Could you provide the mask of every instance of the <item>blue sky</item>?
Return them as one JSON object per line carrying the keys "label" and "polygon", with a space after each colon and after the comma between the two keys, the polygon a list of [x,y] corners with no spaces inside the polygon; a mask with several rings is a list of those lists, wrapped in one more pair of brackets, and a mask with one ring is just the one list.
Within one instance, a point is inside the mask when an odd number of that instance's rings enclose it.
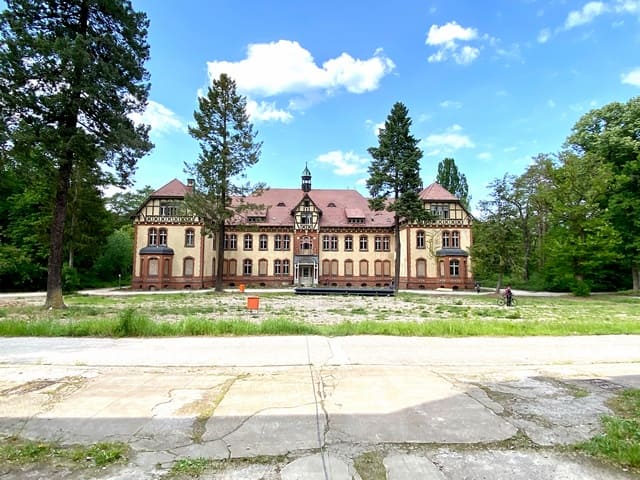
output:
{"label": "blue sky", "polygon": [[146,12],[150,20],[151,61],[147,65],[151,75],[150,104],[142,120],[151,124],[155,150],[139,162],[134,184],[138,188],[148,185],[158,188],[175,177],[186,181],[184,162],[195,162],[200,148],[187,132],[199,96],[222,71],[236,79],[240,93],[247,97],[250,114],[263,146],[260,162],[247,172],[251,181],[263,181],[273,187],[299,187],[301,172],[308,163],[314,188],[355,188],[366,195],[365,181],[370,160],[366,148],[377,145],[377,126],[383,123],[395,102],[404,102],[413,121],[412,132],[424,153],[420,171],[425,186],[434,181],[439,161],[451,156],[468,179],[473,204],[487,196],[487,183],[507,173],[521,174],[536,154],[558,152],[577,120],[586,112],[613,101],[625,102],[640,93],[640,0],[572,1],[566,0],[399,0],[391,1],[327,0],[320,2],[285,0],[133,0],[134,8]]}

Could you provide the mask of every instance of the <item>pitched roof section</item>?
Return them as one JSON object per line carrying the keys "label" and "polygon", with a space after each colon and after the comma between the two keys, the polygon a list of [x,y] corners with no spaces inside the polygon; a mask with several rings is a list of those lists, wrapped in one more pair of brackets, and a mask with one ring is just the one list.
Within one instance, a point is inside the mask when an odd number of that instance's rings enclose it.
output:
{"label": "pitched roof section", "polygon": [[179,179],[174,179],[151,194],[151,198],[164,197],[168,197],[179,198],[184,197],[187,193],[191,192],[192,187],[185,185]]}
{"label": "pitched roof section", "polygon": [[458,201],[459,199],[454,195],[447,190],[441,185],[435,182],[423,189],[420,194],[420,198],[424,201]]}
{"label": "pitched roof section", "polygon": [[[368,200],[355,190],[321,189],[312,190],[306,193],[298,189],[288,189],[273,188],[263,191],[261,195],[249,197],[244,202],[262,205],[266,208],[266,221],[258,223],[267,226],[292,226],[293,222],[292,210],[296,208],[306,195],[317,206],[321,208],[320,227],[345,227],[351,225],[347,212],[351,216],[355,210],[359,213],[357,218],[364,218],[364,222],[358,224],[358,226],[379,227],[389,227],[393,225],[393,214],[385,211],[376,212],[369,209]],[[335,207],[327,208],[328,203],[334,203]],[[252,214],[247,212],[242,215],[248,216]]]}

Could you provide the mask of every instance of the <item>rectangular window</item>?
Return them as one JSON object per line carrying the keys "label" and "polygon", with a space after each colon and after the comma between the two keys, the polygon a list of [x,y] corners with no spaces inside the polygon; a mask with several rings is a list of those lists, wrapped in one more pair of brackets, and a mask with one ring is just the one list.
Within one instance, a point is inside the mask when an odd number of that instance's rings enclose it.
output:
{"label": "rectangular window", "polygon": [[383,251],[390,251],[390,237],[388,236],[384,236],[383,239]]}
{"label": "rectangular window", "polygon": [[279,260],[275,260],[274,263],[274,275],[281,275],[282,272],[281,267],[281,261]]}
{"label": "rectangular window", "polygon": [[326,250],[330,250],[330,237],[327,235],[323,235],[322,242],[323,246],[323,250],[328,251]]}
{"label": "rectangular window", "polygon": [[330,239],[330,249],[333,251],[337,251],[338,249],[338,237],[336,236],[331,236]]}
{"label": "rectangular window", "polygon": [[450,275],[455,277],[459,276],[459,261],[457,260],[451,260],[450,263]]}
{"label": "rectangular window", "polygon": [[289,275],[289,260],[283,260],[283,275]]}
{"label": "rectangular window", "polygon": [[337,276],[338,274],[338,260],[332,260],[331,263],[331,273],[333,276]]}
{"label": "rectangular window", "polygon": [[276,234],[274,238],[274,250],[282,250],[282,237],[280,234]]}
{"label": "rectangular window", "polygon": [[290,251],[290,235],[286,234],[284,236],[283,234],[282,245],[282,250],[288,251],[289,249]]}
{"label": "rectangular window", "polygon": [[424,249],[425,247],[425,232],[421,230],[416,233],[416,248],[420,249]]}

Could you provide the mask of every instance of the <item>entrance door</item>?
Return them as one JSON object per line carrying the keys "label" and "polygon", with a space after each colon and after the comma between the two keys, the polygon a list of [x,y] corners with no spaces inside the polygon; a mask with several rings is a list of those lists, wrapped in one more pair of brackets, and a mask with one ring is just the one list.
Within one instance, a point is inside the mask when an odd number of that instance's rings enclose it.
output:
{"label": "entrance door", "polygon": [[300,265],[300,276],[299,280],[301,285],[306,286],[313,286],[313,266],[307,265]]}

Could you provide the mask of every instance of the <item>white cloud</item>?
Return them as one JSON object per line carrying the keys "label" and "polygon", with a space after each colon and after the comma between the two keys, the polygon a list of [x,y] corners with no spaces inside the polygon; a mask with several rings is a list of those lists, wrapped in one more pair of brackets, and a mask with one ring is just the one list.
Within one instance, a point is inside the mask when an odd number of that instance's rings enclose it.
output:
{"label": "white cloud", "polygon": [[423,141],[423,142],[428,151],[427,150],[426,156],[432,156],[439,155],[445,153],[449,153],[464,148],[474,148],[475,146],[469,136],[462,134],[462,127],[456,124],[446,129],[444,133],[428,135]]}
{"label": "white cloud", "polygon": [[492,154],[489,152],[482,152],[477,155],[477,158],[481,160],[491,160],[492,158]]}
{"label": "white cloud", "polygon": [[457,22],[453,21],[441,26],[436,25],[432,25],[429,30],[426,41],[426,44],[434,46],[443,45],[448,48],[453,48],[457,41],[468,41],[476,38],[478,34],[476,29],[472,28],[465,28],[459,25]]}
{"label": "white cloud", "polygon": [[640,13],[640,0],[617,0],[614,6],[614,10],[619,13],[626,13],[635,14]]}
{"label": "white cloud", "polygon": [[446,100],[439,103],[440,107],[445,108],[451,108],[458,109],[462,108],[462,103],[458,101],[450,100]]}
{"label": "white cloud", "polygon": [[544,43],[548,42],[551,37],[551,33],[550,29],[546,28],[542,30],[538,33],[537,39],[538,43],[544,44]]}
{"label": "white cloud", "polygon": [[631,71],[621,75],[621,83],[631,85],[636,87],[640,87],[640,66]]}
{"label": "white cloud", "polygon": [[478,33],[476,29],[471,27],[467,28],[463,27],[456,22],[453,21],[441,26],[435,24],[430,27],[425,44],[439,48],[436,52],[428,57],[429,63],[436,63],[445,61],[451,58],[459,64],[466,65],[474,61],[479,55],[480,51],[478,48],[468,45],[460,46],[460,42],[469,42],[478,38]]}
{"label": "white cloud", "polygon": [[275,103],[262,101],[258,103],[257,101],[249,99],[247,102],[247,112],[253,121],[278,121],[286,123],[293,119],[293,115],[288,111],[276,108]]}
{"label": "white cloud", "polygon": [[379,48],[371,58],[363,60],[354,58],[346,53],[331,59],[318,66],[310,52],[302,47],[297,41],[280,40],[276,42],[249,45],[246,58],[237,62],[221,61],[208,62],[209,79],[218,78],[221,73],[226,73],[235,80],[239,91],[250,96],[273,96],[283,94],[305,94],[311,91],[319,91],[330,92],[341,89],[357,94],[377,89],[381,79],[395,68],[395,64]]}
{"label": "white cloud", "polygon": [[386,123],[382,122],[377,123],[371,120],[366,120],[365,123],[368,128],[370,128],[376,137],[378,136],[380,130],[384,128],[385,124]]}
{"label": "white cloud", "polygon": [[141,114],[139,113],[134,113],[129,116],[134,123],[150,125],[151,129],[150,134],[160,136],[175,131],[186,131],[186,125],[174,112],[160,103],[150,100],[145,111]]}
{"label": "white cloud", "polygon": [[369,163],[370,159],[361,157],[351,151],[347,152],[337,150],[320,155],[315,159],[320,163],[326,164],[333,167],[333,173],[340,176],[348,176],[358,174],[366,171],[366,167]]}
{"label": "white cloud", "polygon": [[581,10],[575,10],[570,12],[565,22],[564,27],[568,30],[581,25],[589,23],[599,16],[607,12],[608,8],[603,2],[595,1],[591,1],[584,5]]}

